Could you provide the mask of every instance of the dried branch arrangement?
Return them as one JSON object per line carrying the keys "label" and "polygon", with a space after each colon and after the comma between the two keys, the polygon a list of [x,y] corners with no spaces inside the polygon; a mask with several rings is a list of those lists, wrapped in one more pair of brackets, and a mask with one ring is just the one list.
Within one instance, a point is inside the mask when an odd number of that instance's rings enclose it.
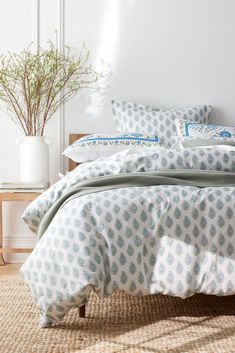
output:
{"label": "dried branch arrangement", "polygon": [[11,53],[0,56],[0,99],[3,103],[13,121],[20,126],[26,136],[43,136],[46,123],[61,106],[72,98],[82,88],[94,87],[94,84],[98,81],[99,76],[88,63],[89,53],[85,44],[78,55],[72,54],[70,48],[66,47],[64,54],[60,53],[57,47],[49,40],[47,50],[40,48],[37,53],[33,53],[29,48],[19,53]]}

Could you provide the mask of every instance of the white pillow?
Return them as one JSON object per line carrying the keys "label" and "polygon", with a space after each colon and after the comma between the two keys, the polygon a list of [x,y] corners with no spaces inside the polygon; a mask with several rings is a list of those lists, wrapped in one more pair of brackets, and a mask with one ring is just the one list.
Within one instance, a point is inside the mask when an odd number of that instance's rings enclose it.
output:
{"label": "white pillow", "polygon": [[76,162],[79,163],[96,160],[98,158],[103,157],[107,157],[114,154],[127,149],[131,149],[134,151],[142,151],[145,149],[154,149],[160,146],[159,137],[151,135],[134,133],[120,133],[115,135],[105,134],[94,134],[85,136],[81,138],[76,141],[71,145],[67,147],[63,153],[66,156]]}
{"label": "white pillow", "polygon": [[188,137],[174,137],[174,139],[172,139],[173,145],[172,143],[171,149],[180,149],[191,148],[189,149],[205,148],[210,149],[210,148],[230,151],[234,151],[235,149],[235,139],[229,138],[214,138]]}

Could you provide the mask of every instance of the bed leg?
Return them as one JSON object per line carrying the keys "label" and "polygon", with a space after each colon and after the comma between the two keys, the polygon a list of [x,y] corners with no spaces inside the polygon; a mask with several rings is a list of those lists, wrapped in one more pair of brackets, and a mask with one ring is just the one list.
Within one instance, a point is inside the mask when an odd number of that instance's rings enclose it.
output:
{"label": "bed leg", "polygon": [[81,305],[83,306],[79,307],[79,317],[81,318],[85,318],[85,310],[86,306],[85,305]]}

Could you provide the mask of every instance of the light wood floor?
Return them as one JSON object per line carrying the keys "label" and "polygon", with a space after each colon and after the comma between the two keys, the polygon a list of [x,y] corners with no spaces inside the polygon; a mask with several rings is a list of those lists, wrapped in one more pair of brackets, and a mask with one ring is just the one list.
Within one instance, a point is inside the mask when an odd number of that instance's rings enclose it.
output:
{"label": "light wood floor", "polygon": [[0,277],[3,278],[7,279],[8,278],[19,278],[20,276],[18,272],[22,264],[7,264],[3,266],[0,266]]}

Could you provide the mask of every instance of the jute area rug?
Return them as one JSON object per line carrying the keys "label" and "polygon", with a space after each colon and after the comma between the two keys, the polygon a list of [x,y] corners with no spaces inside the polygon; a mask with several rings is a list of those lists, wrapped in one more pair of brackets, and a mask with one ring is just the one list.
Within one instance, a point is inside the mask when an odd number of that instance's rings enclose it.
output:
{"label": "jute area rug", "polygon": [[37,324],[38,316],[38,309],[32,300],[27,288],[21,279],[0,279],[0,353],[30,353],[34,352],[43,353],[89,352],[122,353],[204,353],[235,353],[235,297],[220,298],[200,295],[184,300],[157,295],[144,297],[132,297],[120,292],[105,300],[101,300],[93,293],[87,308],[87,318],[79,318],[77,309],[72,310],[67,316],[63,323],[54,328],[40,329]]}

